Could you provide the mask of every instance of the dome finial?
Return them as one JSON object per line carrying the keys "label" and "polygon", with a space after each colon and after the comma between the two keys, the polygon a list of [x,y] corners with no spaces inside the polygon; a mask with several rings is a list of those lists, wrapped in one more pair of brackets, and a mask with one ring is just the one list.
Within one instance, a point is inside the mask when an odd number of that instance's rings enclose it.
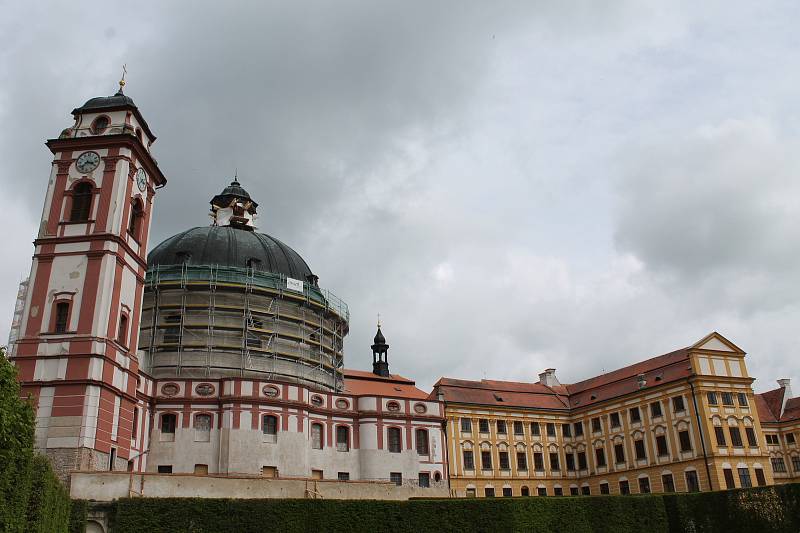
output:
{"label": "dome finial", "polygon": [[123,89],[126,83],[125,78],[126,72],[127,74],[126,64],[123,64],[122,69],[123,71],[122,76],[119,82],[119,89],[117,94],[119,95],[123,94]]}
{"label": "dome finial", "polygon": [[377,326],[380,330],[381,324],[380,313],[378,313],[377,316]]}

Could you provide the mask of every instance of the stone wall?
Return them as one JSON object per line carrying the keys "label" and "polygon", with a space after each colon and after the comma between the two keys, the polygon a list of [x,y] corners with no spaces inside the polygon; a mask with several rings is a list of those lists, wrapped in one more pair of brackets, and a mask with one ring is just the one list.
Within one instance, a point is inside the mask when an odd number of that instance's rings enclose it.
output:
{"label": "stone wall", "polygon": [[71,497],[77,499],[109,501],[125,497],[148,497],[152,498],[177,497],[249,499],[270,498],[311,498],[334,499],[403,500],[415,497],[449,497],[449,490],[444,482],[425,488],[407,484],[399,486],[389,482],[375,481],[358,481],[342,482],[334,480],[292,479],[275,479],[256,477],[230,477],[183,474],[150,474],[119,472],[73,472],[71,476]]}

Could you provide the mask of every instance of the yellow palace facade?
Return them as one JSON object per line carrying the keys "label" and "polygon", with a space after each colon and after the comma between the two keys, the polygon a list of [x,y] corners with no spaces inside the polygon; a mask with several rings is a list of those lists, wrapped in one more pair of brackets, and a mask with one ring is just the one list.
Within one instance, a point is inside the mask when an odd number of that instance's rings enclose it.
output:
{"label": "yellow palace facade", "polygon": [[[765,407],[780,405],[774,390],[771,403],[753,392],[743,350],[717,333],[712,333],[691,346],[573,384],[560,384],[552,368],[541,373],[536,384],[488,380],[474,381],[443,378],[436,383],[432,394],[445,404],[447,450],[451,491],[461,497],[628,494],[670,491],[704,491],[772,484],[799,479],[800,457],[793,435],[800,431],[800,420],[783,419]],[[792,419],[795,406],[786,380],[781,403]],[[773,473],[774,467],[780,468],[779,455],[787,471]],[[769,419],[763,428],[760,413]]]}

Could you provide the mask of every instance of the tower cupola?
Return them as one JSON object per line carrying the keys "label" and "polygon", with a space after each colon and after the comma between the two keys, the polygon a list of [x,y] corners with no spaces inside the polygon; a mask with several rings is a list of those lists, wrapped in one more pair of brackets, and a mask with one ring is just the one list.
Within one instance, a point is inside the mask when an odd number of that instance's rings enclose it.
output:
{"label": "tower cupola", "polygon": [[258,203],[254,201],[246,190],[242,188],[236,177],[230,185],[224,188],[222,192],[211,199],[211,215],[214,226],[227,226],[251,231],[255,230],[255,219],[257,215],[256,211]]}
{"label": "tower cupola", "polygon": [[386,342],[384,335],[382,334],[380,322],[371,347],[373,354],[373,373],[379,376],[385,377],[389,377],[390,375],[388,367],[388,350],[389,346]]}

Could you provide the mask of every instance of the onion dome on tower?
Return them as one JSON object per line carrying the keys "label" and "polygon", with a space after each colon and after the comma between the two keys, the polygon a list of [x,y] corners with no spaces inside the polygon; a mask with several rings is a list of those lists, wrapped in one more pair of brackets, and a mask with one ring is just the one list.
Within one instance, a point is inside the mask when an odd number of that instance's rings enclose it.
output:
{"label": "onion dome on tower", "polygon": [[388,367],[388,350],[389,346],[382,332],[380,323],[378,323],[378,329],[371,346],[373,353],[373,373],[379,376],[385,377],[389,377],[390,375]]}

